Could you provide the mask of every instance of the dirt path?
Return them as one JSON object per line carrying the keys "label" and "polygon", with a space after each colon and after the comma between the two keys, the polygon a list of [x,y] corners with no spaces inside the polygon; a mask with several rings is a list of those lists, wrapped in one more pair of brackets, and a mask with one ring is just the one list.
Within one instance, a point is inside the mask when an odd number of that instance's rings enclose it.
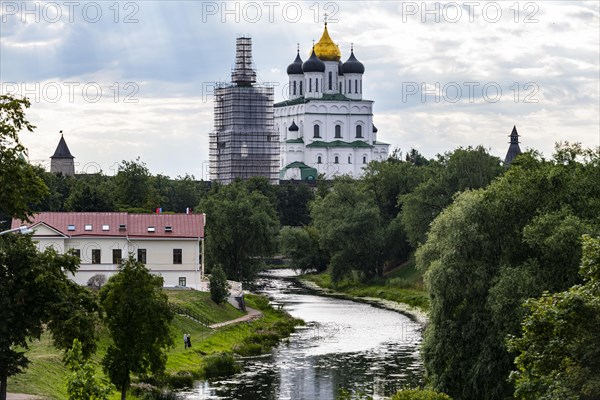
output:
{"label": "dirt path", "polygon": [[242,322],[246,322],[254,320],[262,317],[262,312],[256,310],[249,307],[246,307],[248,314],[245,315],[236,319],[223,322],[210,325],[210,328],[214,329],[222,327],[228,325]]}
{"label": "dirt path", "polygon": [[43,399],[42,397],[34,395],[29,394],[11,393],[7,393],[7,400],[36,400]]}

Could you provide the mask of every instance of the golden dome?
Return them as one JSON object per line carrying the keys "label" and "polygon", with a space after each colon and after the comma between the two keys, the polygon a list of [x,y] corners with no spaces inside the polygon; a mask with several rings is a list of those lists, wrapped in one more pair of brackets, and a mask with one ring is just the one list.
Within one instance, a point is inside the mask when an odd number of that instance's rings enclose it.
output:
{"label": "golden dome", "polygon": [[341,58],[341,52],[339,48],[333,41],[329,35],[327,28],[327,23],[325,23],[324,31],[319,41],[314,45],[314,49],[315,53],[320,60],[325,61],[334,61],[338,62]]}

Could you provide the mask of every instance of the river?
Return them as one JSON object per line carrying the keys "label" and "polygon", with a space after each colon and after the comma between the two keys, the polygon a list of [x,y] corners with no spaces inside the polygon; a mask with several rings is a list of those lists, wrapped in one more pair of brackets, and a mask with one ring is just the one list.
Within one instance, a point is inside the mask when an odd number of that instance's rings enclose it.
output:
{"label": "river", "polygon": [[291,335],[288,343],[282,343],[268,355],[243,359],[243,372],[224,380],[206,381],[197,382],[193,388],[181,393],[184,399],[283,400],[335,400],[340,387],[381,400],[406,386],[415,386],[421,383],[423,371],[419,355],[419,346],[421,339],[421,326],[402,314],[362,303],[320,295],[302,287],[289,278],[295,274],[292,270],[273,270],[265,273],[259,282],[260,292],[268,296],[275,305],[280,305],[294,317],[303,319],[307,324]]}

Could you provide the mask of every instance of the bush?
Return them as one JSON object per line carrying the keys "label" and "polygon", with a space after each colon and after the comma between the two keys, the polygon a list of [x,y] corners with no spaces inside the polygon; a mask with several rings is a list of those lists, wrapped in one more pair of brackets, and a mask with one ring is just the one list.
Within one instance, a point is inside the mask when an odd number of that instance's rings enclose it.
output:
{"label": "bush", "polygon": [[204,358],[204,376],[207,378],[213,378],[233,375],[241,370],[234,357],[231,353],[217,353]]}
{"label": "bush", "polygon": [[212,269],[210,279],[210,288],[211,298],[216,304],[220,304],[224,302],[229,295],[229,288],[227,280],[227,276],[221,267],[217,266]]}
{"label": "bush", "polygon": [[443,393],[422,389],[410,389],[408,390],[402,390],[396,393],[390,400],[453,400],[449,396]]}
{"label": "bush", "polygon": [[413,287],[412,283],[405,279],[399,278],[390,278],[386,283],[387,286],[397,288],[404,289]]}

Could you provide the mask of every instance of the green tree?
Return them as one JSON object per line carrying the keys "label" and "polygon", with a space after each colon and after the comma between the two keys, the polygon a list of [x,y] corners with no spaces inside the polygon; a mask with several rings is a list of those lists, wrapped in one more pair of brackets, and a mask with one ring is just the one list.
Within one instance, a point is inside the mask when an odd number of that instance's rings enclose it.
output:
{"label": "green tree", "polygon": [[221,267],[217,266],[212,268],[209,283],[210,281],[210,289],[211,299],[217,304],[221,304],[226,301],[229,295],[229,287],[226,274]]}
{"label": "green tree", "polygon": [[529,312],[522,322],[522,337],[511,336],[508,341],[509,348],[518,354],[515,360],[517,368],[511,375],[516,387],[515,398],[527,400],[591,400],[600,398],[600,319],[600,240],[584,235],[582,262],[580,273],[584,280],[584,284],[573,286],[566,291],[552,294],[546,291],[540,298],[528,300],[525,305]]}
{"label": "green tree", "polygon": [[80,177],[73,186],[65,202],[64,207],[66,211],[95,212],[104,212],[115,211],[117,208],[114,193],[114,186],[108,177],[100,175],[90,175],[84,177]]}
{"label": "green tree", "polygon": [[7,378],[20,372],[29,365],[26,353],[20,349],[28,349],[28,340],[39,338],[46,326],[52,332],[55,346],[67,350],[75,338],[83,342],[83,354],[90,355],[96,347],[95,328],[97,306],[93,295],[67,278],[67,274],[74,273],[78,267],[79,259],[69,254],[60,255],[50,247],[43,252],[39,252],[29,236],[25,235],[8,234],[0,236],[0,322],[0,396],[1,400],[6,400]]}
{"label": "green tree", "polygon": [[496,179],[484,189],[462,192],[433,222],[426,241],[417,252],[417,264],[426,270],[425,279],[431,302],[430,323],[426,330],[423,346],[423,357],[427,376],[433,388],[460,399],[503,399],[514,392],[508,378],[514,357],[506,347],[505,339],[508,334],[518,335],[524,311],[520,305],[528,298],[539,297],[543,291],[563,291],[580,281],[577,272],[581,251],[578,239],[582,234],[599,232],[600,196],[600,175],[598,169],[599,151],[590,153],[575,149],[574,153],[580,160],[545,160],[532,153],[524,153],[501,178]]}
{"label": "green tree", "polygon": [[208,195],[200,203],[198,209],[207,214],[206,237],[206,248],[207,262],[212,266],[221,266],[229,279],[247,282],[252,281],[262,263],[261,257],[271,255],[276,247],[276,241],[279,225],[273,204],[258,190],[249,191],[243,182],[239,181],[225,186],[214,185]]}
{"label": "green tree", "polygon": [[283,227],[280,233],[281,249],[286,258],[290,259],[290,267],[303,273],[311,270],[315,270],[321,272],[326,270],[328,263],[328,259],[326,254],[320,247],[319,243],[320,239],[317,229],[312,226],[306,226],[302,227]]}
{"label": "green tree", "polygon": [[67,378],[67,392],[69,400],[107,400],[113,389],[111,385],[107,385],[101,382],[95,375],[95,368],[93,364],[83,356],[81,341],[75,339],[72,346],[67,352],[65,358],[65,363],[71,374]]}
{"label": "green tree", "polygon": [[152,209],[160,206],[160,200],[157,192],[152,183],[152,175],[144,162],[138,157],[135,161],[122,161],[118,168],[118,171],[114,178],[116,189],[117,200],[122,207]]}
{"label": "green tree", "polygon": [[29,99],[18,99],[9,95],[0,95],[0,189],[0,218],[17,218],[25,220],[33,214],[32,207],[41,202],[48,190],[42,179],[37,175],[36,170],[24,159],[27,153],[25,148],[19,140],[19,132],[24,129],[32,133],[35,127],[26,120],[24,109],[30,107]]}
{"label": "green tree", "polygon": [[281,226],[304,226],[310,224],[310,213],[308,204],[314,197],[313,190],[305,183],[296,184],[292,183],[277,186],[277,211]]}
{"label": "green tree", "polygon": [[408,389],[397,392],[390,400],[451,400],[451,398],[446,394],[424,389]]}
{"label": "green tree", "polygon": [[311,214],[314,226],[319,233],[321,249],[326,249],[329,254],[332,280],[338,282],[354,270],[364,279],[369,279],[375,276],[381,276],[383,272],[385,250],[383,245],[384,233],[384,226],[380,212],[372,198],[353,181],[349,179],[337,179],[332,189],[324,198],[316,198],[311,204]]}
{"label": "green tree", "polygon": [[131,374],[143,374],[149,371],[156,375],[163,373],[166,361],[165,349],[174,344],[170,332],[170,325],[173,315],[168,304],[168,298],[162,290],[163,281],[161,277],[152,275],[144,265],[130,257],[120,268],[119,273],[111,277],[108,282],[100,291],[100,300],[105,313],[105,322],[112,340],[103,359],[103,366],[111,382],[118,387],[124,400],[131,381]]}

